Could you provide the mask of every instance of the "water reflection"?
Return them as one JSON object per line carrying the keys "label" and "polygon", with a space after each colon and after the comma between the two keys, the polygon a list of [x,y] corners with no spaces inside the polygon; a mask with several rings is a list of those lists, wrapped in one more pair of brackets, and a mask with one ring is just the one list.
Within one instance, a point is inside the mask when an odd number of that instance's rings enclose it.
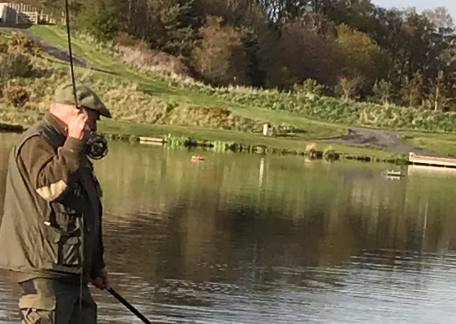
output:
{"label": "water reflection", "polygon": [[[454,199],[455,190],[451,178],[412,174],[398,181],[387,181],[381,175],[384,165],[304,163],[302,158],[203,153],[207,161],[192,163],[190,152],[115,143],[109,157],[95,165],[104,189],[106,258],[118,290],[150,318],[161,323],[296,323],[300,322],[351,323],[446,323],[456,316],[453,278],[456,270]],[[102,323],[130,323],[134,318],[106,294],[97,293]],[[0,277],[0,309],[8,309],[0,313],[0,321],[15,315],[13,304],[14,294]],[[4,174],[5,163],[0,152],[0,175]]]}

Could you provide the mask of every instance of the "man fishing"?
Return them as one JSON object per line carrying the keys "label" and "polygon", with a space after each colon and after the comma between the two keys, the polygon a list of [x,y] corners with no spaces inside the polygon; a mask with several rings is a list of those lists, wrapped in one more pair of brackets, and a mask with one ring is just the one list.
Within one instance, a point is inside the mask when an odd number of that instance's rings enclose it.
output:
{"label": "man fishing", "polygon": [[70,83],[57,89],[48,114],[23,134],[11,151],[6,186],[4,213],[0,229],[0,268],[11,270],[14,280],[19,283],[23,291],[19,304],[23,323],[56,323],[61,324],[74,323],[95,324],[97,320],[96,306],[87,287],[90,282],[100,289],[109,289],[110,285],[103,258],[103,249],[101,225],[102,206],[100,201],[101,190],[88,155],[96,159],[105,155],[103,143],[95,150],[88,144],[95,133],[100,115],[110,118],[111,114],[96,94],[86,86],[73,87]]}

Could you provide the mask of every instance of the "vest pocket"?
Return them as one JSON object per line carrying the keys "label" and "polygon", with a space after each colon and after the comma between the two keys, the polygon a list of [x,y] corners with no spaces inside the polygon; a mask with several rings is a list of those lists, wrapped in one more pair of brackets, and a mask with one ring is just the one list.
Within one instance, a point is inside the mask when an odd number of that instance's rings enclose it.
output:
{"label": "vest pocket", "polygon": [[82,229],[81,231],[82,223],[81,219],[82,217],[81,211],[72,208],[59,203],[52,203],[50,216],[47,224],[54,232],[54,236],[52,242],[56,253],[54,255],[54,263],[60,266],[73,267],[77,268],[82,266]]}
{"label": "vest pocket", "polygon": [[81,223],[79,218],[76,218],[63,213],[54,213],[54,219],[70,219],[70,222],[57,224],[54,222],[45,222],[45,224],[49,229],[48,233],[52,249],[53,263],[60,266],[79,267],[82,265],[81,244],[82,241],[81,236]]}
{"label": "vest pocket", "polygon": [[77,229],[79,221],[78,219],[83,216],[81,212],[59,204],[54,204],[50,206],[52,211],[49,218],[49,221],[53,227],[57,228],[65,233],[69,234]]}
{"label": "vest pocket", "polygon": [[80,238],[77,236],[71,236],[60,234],[58,238],[55,243],[58,245],[57,262],[58,265],[77,267],[81,266],[82,262],[81,261],[81,256],[80,252],[81,244]]}

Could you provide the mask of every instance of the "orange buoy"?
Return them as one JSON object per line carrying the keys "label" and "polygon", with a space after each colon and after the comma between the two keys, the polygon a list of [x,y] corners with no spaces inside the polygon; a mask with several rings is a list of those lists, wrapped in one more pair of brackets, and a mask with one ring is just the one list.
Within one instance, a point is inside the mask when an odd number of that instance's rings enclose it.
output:
{"label": "orange buoy", "polygon": [[204,161],[205,159],[203,156],[199,155],[193,155],[192,157],[192,161]]}

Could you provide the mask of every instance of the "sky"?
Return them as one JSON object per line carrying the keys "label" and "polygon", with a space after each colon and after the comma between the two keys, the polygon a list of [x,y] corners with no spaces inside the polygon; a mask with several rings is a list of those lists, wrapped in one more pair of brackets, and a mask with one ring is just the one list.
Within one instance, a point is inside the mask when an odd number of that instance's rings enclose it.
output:
{"label": "sky", "polygon": [[436,7],[443,6],[447,8],[453,19],[453,21],[456,21],[456,0],[371,0],[375,5],[386,8],[390,8],[394,7],[400,9],[411,7],[416,7],[418,11],[425,9],[432,9]]}

